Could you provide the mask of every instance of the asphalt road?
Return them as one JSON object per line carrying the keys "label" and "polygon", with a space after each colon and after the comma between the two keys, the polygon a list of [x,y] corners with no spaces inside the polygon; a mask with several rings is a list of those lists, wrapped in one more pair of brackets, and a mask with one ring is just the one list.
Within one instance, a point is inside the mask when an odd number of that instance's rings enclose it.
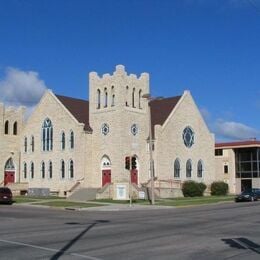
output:
{"label": "asphalt road", "polygon": [[252,203],[228,203],[219,205],[153,210],[109,211],[71,211],[31,207],[14,205],[10,206],[0,205],[0,259],[52,259],[90,259],[94,260],[107,259],[115,260],[136,259],[201,259],[232,259],[260,259],[260,202]]}

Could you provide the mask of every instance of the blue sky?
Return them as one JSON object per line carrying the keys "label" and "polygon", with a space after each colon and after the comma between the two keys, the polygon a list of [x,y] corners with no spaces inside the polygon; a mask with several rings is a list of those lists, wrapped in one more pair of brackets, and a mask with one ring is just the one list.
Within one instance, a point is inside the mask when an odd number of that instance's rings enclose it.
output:
{"label": "blue sky", "polygon": [[260,138],[260,0],[115,0],[44,0],[40,1],[28,0],[0,0],[0,99],[7,104],[22,104],[32,108],[47,87],[52,89],[55,93],[80,98],[88,98],[88,73],[95,70],[100,74],[113,72],[116,64],[123,64],[128,72],[138,74],[148,71],[150,78],[152,95],[168,97],[182,94],[185,89],[190,90],[198,106],[212,131],[216,134],[217,140],[235,140],[255,137]]}

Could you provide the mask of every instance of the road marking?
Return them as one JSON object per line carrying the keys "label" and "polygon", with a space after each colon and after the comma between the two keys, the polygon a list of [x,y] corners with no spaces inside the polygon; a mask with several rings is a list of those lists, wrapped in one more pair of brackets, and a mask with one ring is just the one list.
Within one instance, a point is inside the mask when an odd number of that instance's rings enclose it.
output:
{"label": "road marking", "polygon": [[[55,249],[44,247],[39,246],[25,243],[17,242],[13,241],[5,240],[0,239],[0,243],[1,242],[12,244],[19,245],[27,247],[36,248],[34,249],[39,249],[43,250],[57,253],[58,252],[62,252],[64,251],[62,251]],[[85,255],[83,255],[75,253],[70,253],[64,252],[64,253],[64,254],[69,255],[75,256],[87,259],[94,260],[102,260],[102,259]]]}

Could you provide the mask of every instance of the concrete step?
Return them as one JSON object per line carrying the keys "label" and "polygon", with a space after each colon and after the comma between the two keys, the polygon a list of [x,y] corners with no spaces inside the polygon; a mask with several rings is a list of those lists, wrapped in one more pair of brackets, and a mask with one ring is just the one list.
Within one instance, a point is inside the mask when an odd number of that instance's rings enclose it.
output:
{"label": "concrete step", "polygon": [[96,188],[82,188],[74,191],[67,199],[73,201],[85,201],[92,200],[96,199],[96,194],[98,189]]}

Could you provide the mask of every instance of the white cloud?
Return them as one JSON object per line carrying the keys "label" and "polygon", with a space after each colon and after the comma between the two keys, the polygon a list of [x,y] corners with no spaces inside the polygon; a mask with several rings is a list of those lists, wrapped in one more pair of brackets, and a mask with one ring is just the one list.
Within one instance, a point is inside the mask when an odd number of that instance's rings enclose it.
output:
{"label": "white cloud", "polygon": [[202,116],[207,123],[210,119],[211,117],[211,116],[210,112],[205,108],[201,108],[199,109]]}
{"label": "white cloud", "polygon": [[230,121],[225,121],[221,119],[218,119],[213,126],[214,130],[213,130],[219,137],[227,139],[236,140],[246,139],[253,138],[259,138],[260,136],[260,130],[255,129],[244,124],[236,122]]}
{"label": "white cloud", "polygon": [[30,108],[36,105],[39,100],[47,88],[43,80],[40,79],[38,73],[33,71],[24,71],[14,68],[9,68],[6,70],[6,74],[4,78],[0,80],[0,101],[7,105],[18,106],[22,105]]}

